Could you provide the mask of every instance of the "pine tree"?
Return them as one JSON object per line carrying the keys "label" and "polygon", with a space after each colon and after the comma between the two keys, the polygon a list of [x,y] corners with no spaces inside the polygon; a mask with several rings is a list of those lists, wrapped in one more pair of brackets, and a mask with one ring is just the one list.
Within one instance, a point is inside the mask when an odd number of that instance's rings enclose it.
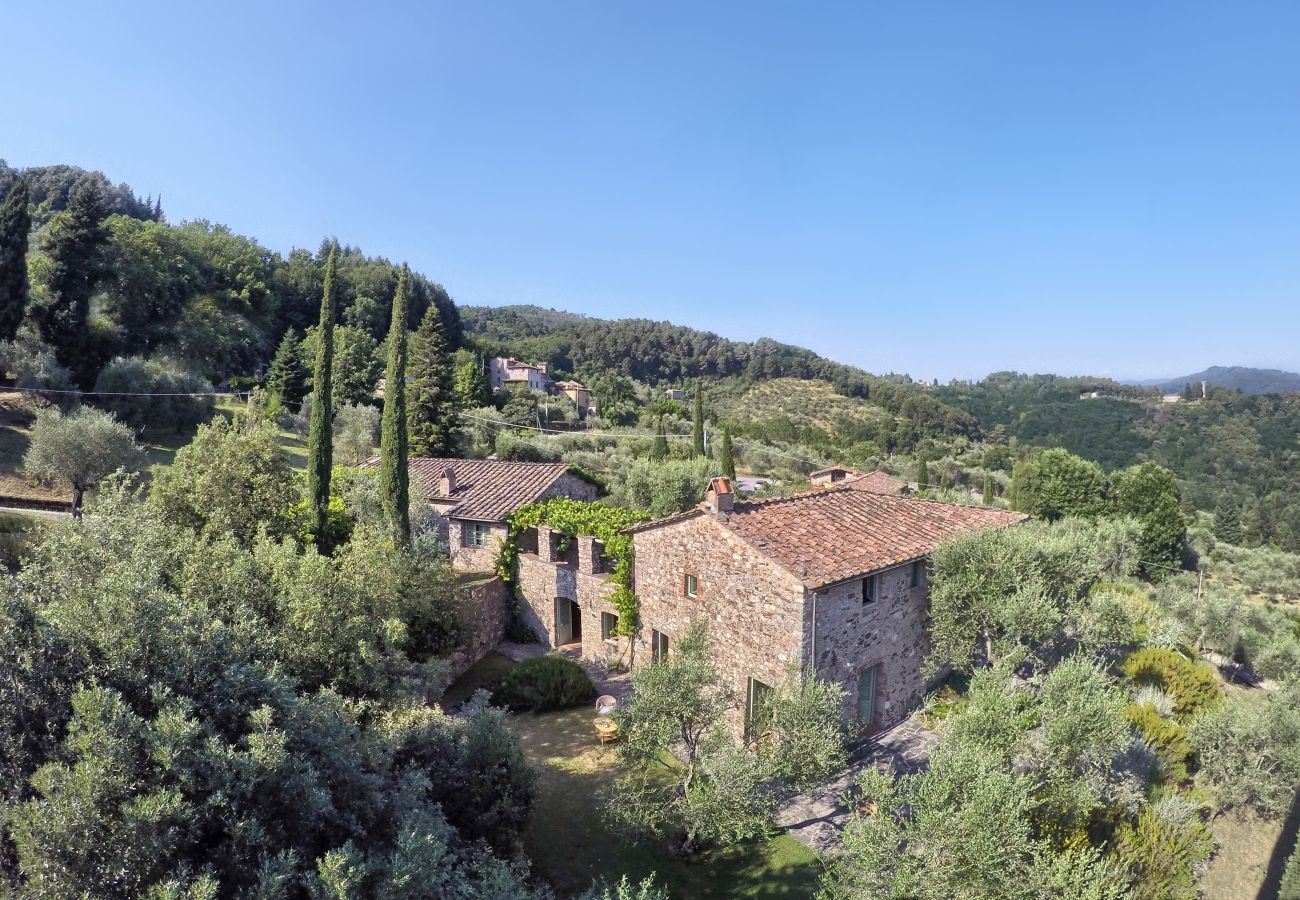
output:
{"label": "pine tree", "polygon": [[381,497],[385,513],[396,541],[402,546],[409,545],[410,538],[408,447],[406,397],[407,339],[407,282],[409,270],[403,266],[394,295],[390,324],[380,451],[381,461],[380,475]]}
{"label": "pine tree", "polygon": [[928,459],[925,451],[918,452],[917,461],[916,481],[918,493],[922,493],[929,489],[929,482]]}
{"label": "pine tree", "polygon": [[658,420],[654,442],[652,445],[649,459],[657,461],[662,460],[666,458],[668,454],[668,446],[663,416],[661,415]]}
{"label": "pine tree", "polygon": [[489,385],[480,361],[476,359],[465,363],[456,370],[455,383],[455,402],[459,409],[471,409],[488,405],[492,401]]}
{"label": "pine tree", "polygon": [[308,443],[308,496],[312,506],[314,531],[319,541],[323,541],[327,532],[332,462],[332,439],[333,399],[332,380],[334,329],[336,310],[335,284],[337,260],[336,247],[331,247],[326,265],[320,310],[318,346],[313,372],[313,393]]}
{"label": "pine tree", "polygon": [[408,425],[410,452],[417,457],[436,457],[448,455],[451,451],[454,410],[453,395],[454,389],[451,358],[447,352],[441,317],[437,305],[431,302],[413,336],[408,389]]}
{"label": "pine tree", "polygon": [[271,362],[266,379],[268,391],[276,398],[282,406],[293,409],[300,405],[306,393],[307,373],[303,364],[301,344],[294,329],[290,328],[283,337]]}
{"label": "pine tree", "polygon": [[721,441],[720,462],[720,466],[722,474],[734,481],[736,477],[736,473],[734,461],[732,438],[730,428],[724,428]]}
{"label": "pine tree", "polygon": [[25,313],[28,296],[28,287],[26,259],[30,226],[29,191],[26,179],[21,177],[11,188],[0,207],[0,342],[14,337]]}
{"label": "pine tree", "polygon": [[1223,498],[1214,511],[1213,532],[1218,539],[1227,543],[1241,545],[1244,535],[1241,515],[1237,504],[1227,498]]}
{"label": "pine tree", "polygon": [[983,479],[982,496],[983,505],[988,506],[993,505],[994,497],[994,493],[993,482],[991,474],[986,472]]}
{"label": "pine tree", "polygon": [[702,393],[702,386],[697,382],[694,400],[693,419],[693,435],[692,458],[699,458],[705,455],[704,423]]}
{"label": "pine tree", "polygon": [[74,372],[77,382],[84,388],[91,388],[101,361],[94,358],[90,343],[89,320],[91,297],[103,271],[102,250],[108,239],[108,232],[104,224],[108,211],[103,195],[94,181],[85,181],[73,189],[67,208],[53,219],[44,244],[49,263],[46,284],[49,296],[47,302],[33,308],[33,315],[44,341],[55,349],[60,361]]}

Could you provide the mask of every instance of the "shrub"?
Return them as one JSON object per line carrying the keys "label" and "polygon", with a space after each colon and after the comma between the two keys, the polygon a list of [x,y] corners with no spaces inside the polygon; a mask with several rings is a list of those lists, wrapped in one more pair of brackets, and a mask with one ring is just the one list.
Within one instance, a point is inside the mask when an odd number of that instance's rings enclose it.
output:
{"label": "shrub", "polygon": [[541,712],[577,706],[590,701],[595,695],[594,684],[579,664],[566,657],[555,655],[547,655],[526,660],[511,670],[494,692],[493,704],[517,711],[526,710]]}
{"label": "shrub", "polygon": [[[214,410],[213,398],[206,394],[213,389],[208,382],[190,374],[175,363],[167,360],[136,357],[117,357],[101,371],[95,384],[97,395],[92,398],[96,405],[112,412],[120,420],[137,429],[148,427],[172,427],[179,431],[210,419]],[[133,396],[133,394],[150,394],[158,396]]]}
{"label": "shrub", "polygon": [[0,573],[5,569],[16,571],[30,541],[35,537],[36,525],[35,521],[27,517],[15,514],[0,513]]}
{"label": "shrub", "polygon": [[1186,731],[1176,722],[1163,718],[1152,705],[1133,703],[1126,708],[1125,717],[1138,731],[1155,753],[1160,762],[1162,771],[1168,781],[1180,784],[1188,778],[1187,761],[1193,750]]}
{"label": "shrub", "polygon": [[1121,670],[1126,677],[1138,685],[1156,685],[1174,697],[1175,713],[1181,717],[1190,718],[1202,710],[1218,704],[1222,699],[1222,693],[1212,667],[1201,661],[1193,661],[1175,650],[1146,647],[1133,652],[1122,661]]}
{"label": "shrub", "polygon": [[1298,841],[1289,858],[1279,886],[1278,900],[1300,900],[1300,841]]}
{"label": "shrub", "polygon": [[1117,858],[1135,875],[1134,900],[1195,900],[1198,896],[1195,868],[1209,857],[1214,845],[1210,831],[1199,818],[1195,810],[1173,797],[1143,809],[1135,823],[1122,825],[1116,834],[1115,851]]}

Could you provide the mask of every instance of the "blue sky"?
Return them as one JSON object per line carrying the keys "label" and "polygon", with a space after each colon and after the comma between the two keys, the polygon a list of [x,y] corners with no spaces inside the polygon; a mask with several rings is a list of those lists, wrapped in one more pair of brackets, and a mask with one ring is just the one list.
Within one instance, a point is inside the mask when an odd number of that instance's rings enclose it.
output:
{"label": "blue sky", "polygon": [[600,316],[668,319],[745,340],[770,335],[876,371],[906,371],[919,378],[977,377],[996,369],[1145,376],[1180,375],[1214,363],[1300,368],[1300,60],[1300,6],[1293,3],[645,3],[615,2],[443,3],[27,2],[4,11],[0,77],[9,87],[0,121],[0,155],[12,164],[78,163],[162,197],[170,219],[211,218],[280,250],[316,246],[325,234],[411,264],[443,283],[462,304],[536,303]]}

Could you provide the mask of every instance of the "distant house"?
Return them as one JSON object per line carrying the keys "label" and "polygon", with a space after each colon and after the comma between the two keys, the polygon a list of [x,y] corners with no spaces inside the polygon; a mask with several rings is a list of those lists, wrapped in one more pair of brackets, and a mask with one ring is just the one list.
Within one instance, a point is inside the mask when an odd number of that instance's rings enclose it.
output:
{"label": "distant house", "polygon": [[1181,394],[1177,393],[1167,393],[1162,395],[1161,402],[1167,404],[1179,403],[1182,398]]}
{"label": "distant house", "polygon": [[856,468],[839,465],[835,465],[815,471],[809,475],[810,480],[815,487],[823,487],[844,485],[852,489],[874,493],[898,495],[904,493],[907,487],[905,482],[878,470],[865,473]]}
{"label": "distant house", "polygon": [[508,357],[497,357],[489,360],[487,365],[489,381],[492,390],[496,391],[508,387],[522,387],[536,393],[549,393],[551,384],[546,363],[533,365]]}
{"label": "distant house", "polygon": [[1091,391],[1089,392],[1081,392],[1079,400],[1098,399],[1100,396],[1100,391]]}
{"label": "distant house", "polygon": [[578,381],[569,380],[557,382],[555,386],[559,391],[571,400],[583,415],[594,415],[599,412],[593,396],[588,388]]}
{"label": "distant house", "polygon": [[677,401],[685,400],[685,391],[681,389],[670,388],[665,391],[665,395],[667,399]]}
{"label": "distant house", "polygon": [[[565,464],[448,458],[411,458],[409,462],[412,497],[423,497],[431,506],[436,515],[439,538],[447,544],[453,567],[465,571],[491,571],[495,566],[500,542],[507,538],[507,517],[526,504],[561,496],[584,501],[596,500],[598,492],[593,485],[574,476]],[[368,467],[378,467],[379,459],[375,456],[364,464]]]}

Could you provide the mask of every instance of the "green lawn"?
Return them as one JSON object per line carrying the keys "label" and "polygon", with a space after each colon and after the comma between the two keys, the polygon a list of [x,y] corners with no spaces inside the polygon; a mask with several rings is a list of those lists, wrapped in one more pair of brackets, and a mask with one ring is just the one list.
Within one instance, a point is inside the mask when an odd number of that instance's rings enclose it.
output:
{"label": "green lawn", "polygon": [[673,855],[664,843],[634,842],[613,833],[601,816],[601,794],[612,781],[619,760],[616,746],[599,746],[592,729],[593,710],[585,706],[573,710],[539,715],[525,714],[511,716],[512,725],[539,777],[539,794],[524,841],[535,871],[556,889],[560,898],[574,898],[600,876],[615,882],[624,873],[636,881],[654,872],[675,900],[702,898],[807,898],[814,896],[821,867],[815,853],[788,835],[686,860]]}
{"label": "green lawn", "polygon": [[494,651],[488,654],[451,685],[443,695],[439,702],[444,709],[452,710],[458,707],[470,698],[480,687],[491,691],[516,663],[507,657]]}

